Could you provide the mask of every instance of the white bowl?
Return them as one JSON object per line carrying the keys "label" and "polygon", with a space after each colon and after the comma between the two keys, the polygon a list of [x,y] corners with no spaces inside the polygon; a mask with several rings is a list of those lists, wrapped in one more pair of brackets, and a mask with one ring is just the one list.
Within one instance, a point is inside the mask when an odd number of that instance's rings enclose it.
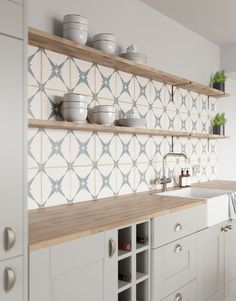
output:
{"label": "white bowl", "polygon": [[126,52],[128,53],[123,53],[119,55],[120,57],[130,60],[137,62],[135,63],[143,64],[147,62],[147,56],[144,54],[136,52]]}
{"label": "white bowl", "polygon": [[67,23],[63,24],[63,32],[64,30],[73,29],[78,29],[86,31],[88,31],[88,26],[84,24],[80,23],[76,23],[70,22],[72,23]]}
{"label": "white bowl", "polygon": [[101,33],[94,35],[93,40],[93,42],[98,41],[102,41],[100,40],[105,41],[103,40],[107,41],[111,41],[115,43],[116,41],[116,36],[114,34],[108,33]]}
{"label": "white bowl", "polygon": [[67,93],[65,94],[64,95],[64,101],[68,101],[83,102],[87,103],[87,97],[85,95],[74,93]]}
{"label": "white bowl", "polygon": [[108,54],[114,54],[116,49],[116,43],[111,41],[96,41],[94,42],[93,43],[93,47],[104,52]]}
{"label": "white bowl", "polygon": [[86,17],[80,15],[74,14],[67,14],[69,15],[65,15],[63,18],[63,23],[68,23],[72,22],[85,24],[88,25],[88,21]]}
{"label": "white bowl", "polygon": [[68,101],[67,102],[63,102],[63,109],[68,108],[82,108],[87,109],[87,105],[88,107],[87,103],[83,102],[77,102],[71,101],[73,102]]}
{"label": "white bowl", "polygon": [[115,118],[115,113],[113,112],[93,112],[93,118],[95,122],[95,123],[99,124],[110,125],[114,124]]}
{"label": "white bowl", "polygon": [[81,45],[85,45],[87,41],[88,37],[88,32],[83,30],[77,29],[75,29],[71,28],[73,29],[63,30],[63,37],[70,40],[75,42]]}
{"label": "white bowl", "polygon": [[93,111],[97,113],[98,112],[108,112],[115,113],[115,107],[110,105],[97,105],[99,106],[95,106],[93,109]]}
{"label": "white bowl", "polygon": [[87,117],[87,113],[88,113],[87,109],[83,108],[76,108],[72,107],[74,108],[66,108],[62,110],[62,113],[65,120],[71,122],[85,122]]}

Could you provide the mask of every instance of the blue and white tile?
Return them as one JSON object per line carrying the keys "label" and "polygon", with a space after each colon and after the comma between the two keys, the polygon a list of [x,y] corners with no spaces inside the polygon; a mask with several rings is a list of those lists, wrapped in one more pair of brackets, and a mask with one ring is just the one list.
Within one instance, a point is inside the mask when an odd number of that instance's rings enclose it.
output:
{"label": "blue and white tile", "polygon": [[192,161],[198,161],[201,157],[201,140],[199,139],[190,139],[189,148],[189,157],[191,160]]}
{"label": "blue and white tile", "polygon": [[95,67],[92,63],[81,60],[72,57],[71,62],[71,90],[73,93],[77,93],[85,95],[92,96],[95,92]]}
{"label": "blue and white tile", "polygon": [[189,113],[180,112],[179,115],[179,120],[180,118],[179,122],[180,122],[179,130],[183,132],[190,132],[191,130],[191,119],[188,114]]}
{"label": "blue and white tile", "polygon": [[135,170],[133,165],[131,164],[120,164],[117,169],[117,192],[120,196],[121,195],[127,194],[135,192]]}
{"label": "blue and white tile", "polygon": [[151,143],[150,139],[148,135],[136,135],[135,138],[135,158],[134,162],[135,164],[144,163],[148,163],[150,155],[149,156],[150,148],[150,143]]}
{"label": "blue and white tile", "polygon": [[137,110],[139,114],[139,117],[145,119],[146,121],[146,128],[151,128],[152,123],[152,119],[153,117],[151,112],[147,106],[137,105]]}
{"label": "blue and white tile", "polygon": [[199,95],[199,114],[201,114],[201,116],[207,116],[208,114],[208,97],[205,95]]}
{"label": "blue and white tile", "polygon": [[113,164],[117,161],[116,150],[116,135],[111,133],[97,133],[95,137],[96,148],[95,153],[95,164],[98,165],[109,165]]}
{"label": "blue and white tile", "polygon": [[33,169],[29,168],[28,171],[28,209],[34,209],[40,207],[41,207],[42,194],[42,190],[41,183],[42,178],[41,174],[40,169],[36,168]]}
{"label": "blue and white tile", "polygon": [[70,171],[65,167],[63,168],[45,168],[42,174],[42,204],[44,207],[47,206],[53,206],[70,203],[71,202],[70,191]]}
{"label": "blue and white tile", "polygon": [[42,163],[46,167],[66,167],[71,163],[70,154],[70,146],[71,132],[66,130],[60,130],[48,129],[42,131]]}
{"label": "blue and white tile", "polygon": [[150,104],[155,108],[162,108],[167,105],[166,100],[166,93],[167,93],[166,89],[167,89],[165,84],[159,82],[153,81],[152,80],[150,84],[151,90],[151,99]]}
{"label": "blue and white tile", "polygon": [[200,134],[201,133],[209,134],[211,129],[210,128],[210,124],[208,116],[200,115],[198,117],[198,121],[197,130]]}
{"label": "blue and white tile", "polygon": [[218,163],[217,162],[217,145],[218,147],[217,141],[213,140],[210,140],[209,145],[209,151],[208,156],[209,156],[208,158],[209,162],[213,163],[214,164]]}
{"label": "blue and white tile", "polygon": [[63,102],[64,92],[60,91],[44,89],[43,93],[42,94],[42,119],[47,120],[55,120],[59,121],[64,120],[62,106],[63,108]]}
{"label": "blue and white tile", "polygon": [[126,102],[120,101],[115,104],[117,112],[117,119],[122,118],[123,118],[127,115],[125,114],[132,109],[137,109],[135,105],[134,104],[130,102]]}
{"label": "blue and white tile", "polygon": [[217,114],[217,100],[214,98],[210,97],[209,100],[209,112],[212,118],[213,117]]}
{"label": "blue and white tile", "polygon": [[192,115],[188,117],[190,117],[189,120],[189,131],[192,133],[198,133],[199,121],[198,115],[190,114]]}
{"label": "blue and white tile", "polygon": [[189,100],[190,92],[186,90],[179,88],[177,94],[178,94],[177,98],[178,96],[178,108],[181,113],[185,113],[185,115],[188,111],[189,105]]}
{"label": "blue and white tile", "polygon": [[150,120],[150,128],[153,129],[160,129],[164,130],[165,128],[165,127],[167,116],[166,110],[164,110],[161,108],[154,108],[154,106],[152,110],[149,110]]}
{"label": "blue and white tile", "polygon": [[117,195],[117,187],[116,183],[117,173],[117,168],[113,165],[99,165],[95,170],[95,181],[96,185],[95,190],[96,199],[99,198],[103,198]]}
{"label": "blue and white tile", "polygon": [[80,166],[93,165],[95,161],[95,148],[96,150],[95,141],[95,134],[92,132],[90,132],[72,131],[71,136],[71,164],[74,166]]}
{"label": "blue and white tile", "polygon": [[117,74],[115,70],[110,68],[105,67],[100,65],[97,65],[95,69],[96,79],[95,83],[96,87],[96,96],[101,98],[114,99],[116,94],[116,78]]}
{"label": "blue and white tile", "polygon": [[167,110],[166,115],[165,129],[167,130],[174,131],[180,131],[181,126],[181,122],[179,114],[176,113],[176,111],[171,111]]}
{"label": "blue and white tile", "polygon": [[208,176],[209,180],[216,180],[217,178],[217,165],[213,160],[213,162],[211,161],[209,162],[208,163]]}
{"label": "blue and white tile", "polygon": [[95,199],[95,171],[93,166],[82,166],[78,167],[74,167],[71,171],[71,201],[75,203],[77,202],[81,202]]}
{"label": "blue and white tile", "polygon": [[150,167],[149,165],[149,169],[150,185],[150,190],[152,190],[161,189],[162,187],[160,183],[160,180],[163,175],[163,171],[162,162],[154,162]]}
{"label": "blue and white tile", "polygon": [[132,164],[135,159],[135,139],[133,135],[127,134],[118,134],[117,137],[117,144],[116,148],[117,154],[117,160],[118,164]]}
{"label": "blue and white tile", "polygon": [[187,157],[190,157],[190,149],[189,151],[190,138],[179,137],[175,137],[177,138],[174,138],[174,152],[183,153],[187,155]]}
{"label": "blue and white tile", "polygon": [[42,161],[42,133],[41,129],[33,128],[29,128],[28,131],[28,168],[37,168],[41,165]]}
{"label": "blue and white tile", "polygon": [[28,98],[27,102],[28,106],[28,118],[35,119],[41,119],[42,115],[42,106],[41,95],[41,91],[39,87],[36,87],[28,86]]}
{"label": "blue and white tile", "polygon": [[166,137],[158,136],[154,136],[150,137],[150,158],[153,163],[160,162],[162,162],[164,154],[165,155],[168,151],[169,153],[168,146],[168,142]]}
{"label": "blue and white tile", "polygon": [[131,104],[134,103],[135,95],[135,78],[133,74],[132,74],[119,71],[117,73],[117,90],[116,97],[118,100],[119,101],[131,103]]}
{"label": "blue and white tile", "polygon": [[199,102],[200,104],[199,94],[198,94],[194,92],[190,92],[189,97],[189,106],[188,110],[191,115],[198,115],[199,111]]}
{"label": "blue and white tile", "polygon": [[40,86],[41,82],[42,64],[42,50],[39,48],[32,46],[28,46],[28,85],[35,86]]}
{"label": "blue and white tile", "polygon": [[150,167],[148,163],[140,163],[142,164],[137,164],[134,169],[135,171],[135,192],[149,191],[150,187]]}
{"label": "blue and white tile", "polygon": [[136,105],[149,106],[150,103],[151,105],[151,101],[150,80],[145,78],[139,77],[137,76],[135,79],[135,101]]}
{"label": "blue and white tile", "polygon": [[45,89],[51,89],[59,91],[64,91],[66,92],[70,90],[70,58],[62,54],[46,50],[43,50],[42,59],[42,85],[43,83]]}

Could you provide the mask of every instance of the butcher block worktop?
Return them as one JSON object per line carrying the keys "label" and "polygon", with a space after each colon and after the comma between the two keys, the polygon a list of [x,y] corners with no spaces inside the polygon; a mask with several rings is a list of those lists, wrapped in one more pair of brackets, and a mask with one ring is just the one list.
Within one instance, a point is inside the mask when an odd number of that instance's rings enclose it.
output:
{"label": "butcher block worktop", "polygon": [[[33,250],[51,246],[57,244],[76,239],[114,228],[137,222],[191,207],[204,204],[204,200],[164,196],[152,195],[154,192],[139,193],[103,199],[99,200],[51,207],[33,210],[29,210],[29,249]],[[194,187],[217,189],[222,189],[236,191],[236,182],[222,181],[212,181],[194,185]]]}

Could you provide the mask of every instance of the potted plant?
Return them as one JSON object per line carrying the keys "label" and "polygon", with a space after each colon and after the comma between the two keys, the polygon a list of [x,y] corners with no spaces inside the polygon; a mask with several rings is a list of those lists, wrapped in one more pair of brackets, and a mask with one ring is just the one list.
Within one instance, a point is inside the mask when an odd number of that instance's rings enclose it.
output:
{"label": "potted plant", "polygon": [[220,135],[225,135],[225,125],[227,121],[227,119],[225,117],[225,113],[218,113],[212,120],[213,134]]}
{"label": "potted plant", "polygon": [[219,70],[221,71],[217,71],[213,76],[212,74],[211,81],[213,85],[213,88],[220,90],[224,92],[225,92],[225,82],[227,78],[226,73],[225,75],[225,70]]}

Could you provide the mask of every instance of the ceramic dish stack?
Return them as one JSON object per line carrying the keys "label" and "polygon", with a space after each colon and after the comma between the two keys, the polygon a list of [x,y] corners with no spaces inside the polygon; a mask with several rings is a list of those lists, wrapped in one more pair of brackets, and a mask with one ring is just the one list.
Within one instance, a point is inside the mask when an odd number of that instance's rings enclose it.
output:
{"label": "ceramic dish stack", "polygon": [[63,19],[63,37],[67,39],[71,40],[81,45],[85,45],[87,41],[88,35],[88,21],[86,17],[80,15],[72,14],[68,14],[70,15],[65,15]]}
{"label": "ceramic dish stack", "polygon": [[134,45],[129,46],[126,50],[126,52],[119,55],[120,57],[131,60],[137,62],[135,63],[143,64],[147,62],[147,56],[144,54],[138,52],[137,49],[136,45],[132,44]]}
{"label": "ceramic dish stack", "polygon": [[138,114],[137,110],[133,109],[132,109],[125,114],[124,118],[118,120],[118,125],[128,127],[146,127],[146,119],[144,118],[140,118],[139,114]]}
{"label": "ceramic dish stack", "polygon": [[93,47],[102,51],[108,54],[114,54],[116,49],[116,36],[110,33],[99,33],[101,34],[96,34],[93,38]]}
{"label": "ceramic dish stack", "polygon": [[66,121],[80,123],[85,123],[86,121],[87,116],[88,112],[87,107],[87,101],[84,95],[76,94],[72,93],[68,93],[64,95],[63,108],[63,116]]}
{"label": "ceramic dish stack", "polygon": [[106,125],[110,125],[114,124],[116,115],[115,107],[110,105],[97,105],[99,106],[95,106],[93,110],[93,118],[95,123],[100,124]]}

